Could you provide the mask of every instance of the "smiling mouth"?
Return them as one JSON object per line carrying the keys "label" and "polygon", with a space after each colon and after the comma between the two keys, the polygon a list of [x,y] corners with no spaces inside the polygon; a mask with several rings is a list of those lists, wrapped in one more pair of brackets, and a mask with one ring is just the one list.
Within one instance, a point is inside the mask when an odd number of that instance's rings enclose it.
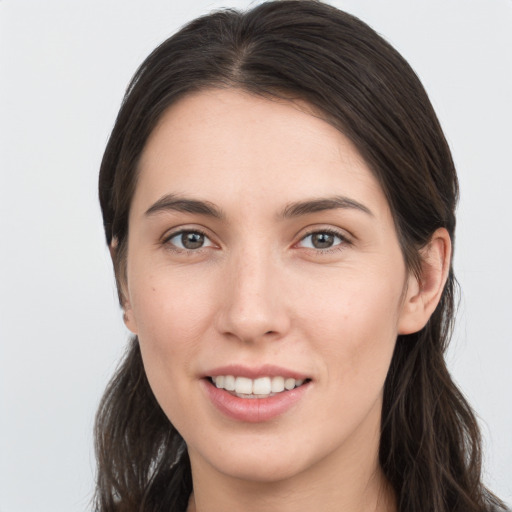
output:
{"label": "smiling mouth", "polygon": [[209,381],[218,388],[226,391],[232,395],[239,398],[252,399],[259,399],[271,397],[294,389],[308,383],[310,379],[302,379],[286,378],[281,376],[267,377],[261,377],[254,379],[239,376],[227,375],[220,375],[213,377],[209,377]]}

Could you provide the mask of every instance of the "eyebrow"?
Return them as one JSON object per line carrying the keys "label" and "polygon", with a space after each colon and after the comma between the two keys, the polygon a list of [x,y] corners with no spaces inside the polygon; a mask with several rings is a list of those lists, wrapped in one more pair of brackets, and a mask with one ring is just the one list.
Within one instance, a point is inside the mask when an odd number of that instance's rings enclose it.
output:
{"label": "eyebrow", "polygon": [[219,219],[223,219],[225,216],[219,208],[211,202],[186,198],[175,194],[167,194],[158,199],[145,213],[145,215],[150,216],[161,212],[170,211],[184,212],[202,215]]}
{"label": "eyebrow", "polygon": [[370,209],[361,203],[344,196],[335,196],[327,198],[322,198],[296,202],[287,205],[282,212],[280,216],[286,219],[328,210],[341,209],[354,209],[365,213],[373,217],[374,216]]}
{"label": "eyebrow", "polygon": [[[295,202],[288,204],[279,215],[280,218],[287,219],[328,210],[341,209],[354,209],[363,212],[373,217],[371,210],[359,202],[344,196],[335,196],[327,198],[321,198]],[[223,220],[225,217],[224,213],[214,204],[208,201],[197,200],[183,197],[175,194],[166,194],[159,199],[144,213],[148,216],[167,211],[173,211],[197,214],[215,218]]]}

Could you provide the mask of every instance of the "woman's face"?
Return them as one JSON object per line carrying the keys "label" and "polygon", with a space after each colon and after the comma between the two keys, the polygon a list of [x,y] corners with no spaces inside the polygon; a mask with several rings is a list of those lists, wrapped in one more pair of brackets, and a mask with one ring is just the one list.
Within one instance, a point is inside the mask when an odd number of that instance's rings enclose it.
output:
{"label": "woman's face", "polygon": [[159,404],[187,442],[193,470],[234,476],[256,481],[273,481],[345,465],[351,461],[376,466],[383,387],[397,337],[409,314],[403,306],[412,279],[406,271],[389,207],[380,186],[350,141],[326,122],[308,113],[304,104],[264,99],[233,89],[204,91],[184,98],[168,110],[148,141],[140,162],[140,176],[130,212],[126,283],[124,287],[127,326],[139,336],[145,370]]}

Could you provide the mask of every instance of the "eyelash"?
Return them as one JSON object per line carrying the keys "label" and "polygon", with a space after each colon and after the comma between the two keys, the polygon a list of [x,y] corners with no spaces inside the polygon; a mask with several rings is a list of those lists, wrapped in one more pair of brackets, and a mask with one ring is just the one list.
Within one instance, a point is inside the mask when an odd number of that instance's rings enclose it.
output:
{"label": "eyelash", "polygon": [[201,253],[211,245],[205,246],[195,249],[180,248],[169,242],[174,238],[178,236],[182,236],[184,234],[198,234],[203,236],[203,237],[211,242],[210,237],[205,233],[207,232],[197,228],[192,229],[182,229],[178,231],[173,232],[163,238],[162,243],[167,249],[173,252],[180,254],[192,255]]}
{"label": "eyelash", "polygon": [[322,249],[308,247],[305,249],[312,251],[316,254],[331,254],[340,251],[344,250],[346,246],[351,244],[350,240],[343,234],[341,232],[331,228],[326,228],[322,229],[313,229],[305,234],[300,240],[299,243],[302,242],[309,237],[316,234],[325,234],[330,235],[339,239],[340,241],[339,243],[328,248]]}
{"label": "eyelash", "polygon": [[[317,234],[326,234],[337,238],[341,241],[332,247],[321,249],[310,247],[304,247],[308,250],[320,255],[325,254],[329,254],[343,250],[346,246],[351,244],[350,240],[343,234],[339,231],[328,228],[323,229],[313,229],[302,236],[298,243],[294,244],[296,246],[311,236]],[[162,243],[166,248],[175,253],[192,255],[201,253],[211,245],[200,247],[196,249],[188,249],[179,247],[169,242],[174,238],[184,234],[199,234],[211,242],[210,237],[203,230],[196,228],[192,229],[184,229],[171,233],[163,238]]]}

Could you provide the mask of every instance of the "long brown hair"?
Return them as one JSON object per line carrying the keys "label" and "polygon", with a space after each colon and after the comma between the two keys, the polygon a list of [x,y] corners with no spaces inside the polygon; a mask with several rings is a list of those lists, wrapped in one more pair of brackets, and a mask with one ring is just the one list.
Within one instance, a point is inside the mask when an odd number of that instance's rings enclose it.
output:
{"label": "long brown hair", "polygon": [[[235,87],[264,97],[298,98],[309,103],[329,122],[351,139],[381,184],[389,202],[407,268],[420,273],[419,249],[425,246],[436,229],[445,226],[454,242],[458,183],[450,151],[428,97],[411,67],[390,45],[359,19],[315,0],[288,0],[265,3],[244,13],[226,9],[194,20],[158,47],[140,67],[129,86],[105,152],[100,171],[99,190],[107,243],[112,247],[118,288],[123,281],[130,204],[137,182],[137,163],[147,139],[166,108],[188,93],[210,87]],[[397,496],[399,512],[484,512],[500,502],[481,485],[480,435],[473,412],[449,375],[444,359],[454,317],[456,279],[451,269],[440,303],[424,329],[414,334],[398,337],[384,392],[379,461]],[[192,488],[190,465],[184,441],[157,404],[145,375],[138,342],[134,337],[101,402],[96,421],[96,446],[98,465],[96,504],[97,511],[184,511]]]}

